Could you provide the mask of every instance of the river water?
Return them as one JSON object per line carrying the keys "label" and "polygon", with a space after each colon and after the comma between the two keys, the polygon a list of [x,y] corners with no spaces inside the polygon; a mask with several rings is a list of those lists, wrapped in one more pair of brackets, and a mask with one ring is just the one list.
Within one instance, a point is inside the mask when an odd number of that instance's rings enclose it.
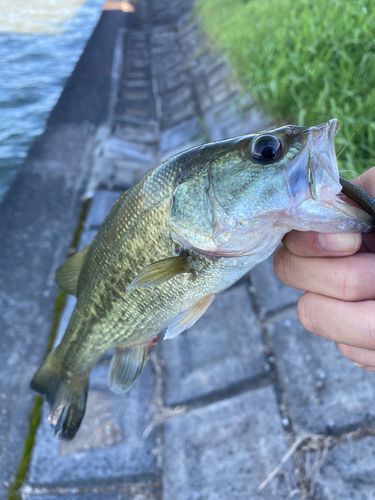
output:
{"label": "river water", "polygon": [[103,0],[46,0],[0,0],[0,202],[16,173],[18,167],[26,156],[29,148],[36,136],[42,133],[49,114],[59,97],[66,82],[83,50],[86,43],[97,23],[100,15]]}

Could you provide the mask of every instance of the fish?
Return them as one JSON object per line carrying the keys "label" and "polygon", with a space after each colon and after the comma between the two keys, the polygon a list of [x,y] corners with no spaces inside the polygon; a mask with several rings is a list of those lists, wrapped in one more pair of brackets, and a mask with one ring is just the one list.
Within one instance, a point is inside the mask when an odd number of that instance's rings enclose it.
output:
{"label": "fish", "polygon": [[62,290],[77,297],[77,302],[63,338],[58,346],[49,353],[31,381],[31,388],[45,397],[50,406],[49,421],[52,432],[58,439],[73,440],[84,416],[91,368],[107,351],[114,350],[109,371],[109,386],[116,394],[128,391],[141,372],[159,338],[172,339],[193,325],[214,301],[216,296],[233,284],[256,265],[272,254],[286,233],[292,230],[329,232],[370,232],[373,227],[373,219],[361,209],[347,204],[338,196],[341,190],[334,146],[334,138],[339,126],[335,118],[323,124],[310,127],[286,126],[201,145],[182,152],[161,163],[120,196],[89,245],[71,257],[56,270],[55,281]]}

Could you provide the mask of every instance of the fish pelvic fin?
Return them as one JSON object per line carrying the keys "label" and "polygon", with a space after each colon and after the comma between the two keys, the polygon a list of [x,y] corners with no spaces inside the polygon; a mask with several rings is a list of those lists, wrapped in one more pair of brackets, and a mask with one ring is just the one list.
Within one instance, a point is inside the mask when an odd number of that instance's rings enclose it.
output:
{"label": "fish pelvic fin", "polygon": [[165,332],[164,340],[174,338],[185,330],[191,327],[203,314],[211,304],[215,298],[217,294],[213,294],[204,297],[197,302],[196,304],[187,310],[175,317],[168,326],[166,333]]}
{"label": "fish pelvic fin", "polygon": [[88,250],[90,246],[90,243],[81,251],[75,254],[71,257],[56,270],[55,275],[55,281],[60,288],[62,290],[66,293],[72,295],[77,295],[77,289],[79,276],[86,256]]}
{"label": "fish pelvic fin", "polygon": [[121,394],[129,390],[142,370],[149,357],[153,344],[154,343],[145,343],[139,345],[122,348],[116,348],[115,353],[111,360],[109,376],[109,384],[112,391],[118,394]]}
{"label": "fish pelvic fin", "polygon": [[85,411],[88,387],[88,378],[69,377],[62,369],[55,351],[52,351],[35,374],[31,382],[30,387],[35,391],[44,396],[50,405],[51,410],[48,419],[53,433],[57,438],[65,440],[70,440],[74,438],[83,418]]}
{"label": "fish pelvic fin", "polygon": [[162,284],[164,282],[182,273],[192,273],[191,269],[186,264],[187,254],[183,253],[175,257],[167,258],[149,265],[141,271],[127,288],[127,289],[151,287]]}

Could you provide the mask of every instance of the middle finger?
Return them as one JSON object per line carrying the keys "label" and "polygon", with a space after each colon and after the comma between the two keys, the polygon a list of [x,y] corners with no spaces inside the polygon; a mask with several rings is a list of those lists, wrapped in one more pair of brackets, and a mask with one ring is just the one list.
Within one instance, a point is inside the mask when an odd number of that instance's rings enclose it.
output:
{"label": "middle finger", "polygon": [[375,254],[360,253],[345,257],[300,257],[292,253],[283,246],[278,249],[274,262],[275,272],[279,279],[289,286],[302,290],[306,290],[327,296],[347,301],[375,300]]}

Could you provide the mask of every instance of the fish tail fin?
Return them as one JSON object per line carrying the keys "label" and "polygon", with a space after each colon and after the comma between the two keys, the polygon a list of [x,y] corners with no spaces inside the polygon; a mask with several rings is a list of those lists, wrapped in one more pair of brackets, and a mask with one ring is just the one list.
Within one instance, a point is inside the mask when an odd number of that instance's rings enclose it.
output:
{"label": "fish tail fin", "polygon": [[54,435],[60,439],[69,440],[73,439],[80,425],[84,415],[86,404],[88,385],[88,377],[84,378],[69,377],[62,369],[55,350],[47,356],[44,362],[35,374],[30,385],[33,390],[44,396],[50,405],[51,409],[48,419],[50,423]]}

